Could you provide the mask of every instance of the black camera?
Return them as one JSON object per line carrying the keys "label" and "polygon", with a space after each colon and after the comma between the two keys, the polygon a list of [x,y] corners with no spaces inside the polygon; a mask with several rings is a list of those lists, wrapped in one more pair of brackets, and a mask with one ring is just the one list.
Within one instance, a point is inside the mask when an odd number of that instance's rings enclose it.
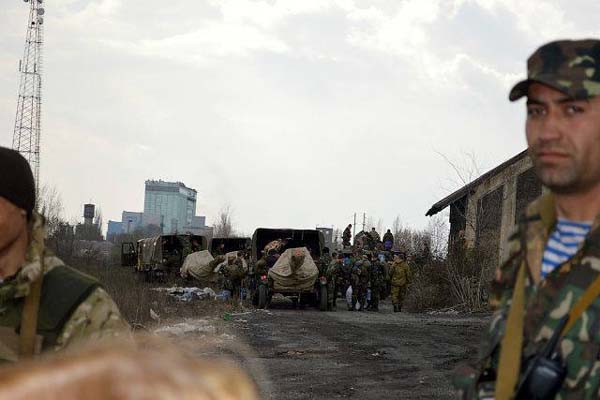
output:
{"label": "black camera", "polygon": [[554,399],[562,387],[567,371],[561,358],[556,352],[549,357],[541,356],[535,356],[526,363],[525,374],[517,392],[516,400],[547,400]]}

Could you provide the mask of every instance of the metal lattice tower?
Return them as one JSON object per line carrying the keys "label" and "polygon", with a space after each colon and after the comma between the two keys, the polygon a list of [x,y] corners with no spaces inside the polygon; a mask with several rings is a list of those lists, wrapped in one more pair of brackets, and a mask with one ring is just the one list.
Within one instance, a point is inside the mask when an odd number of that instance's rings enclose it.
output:
{"label": "metal lattice tower", "polygon": [[40,153],[41,118],[42,92],[42,68],[43,22],[44,9],[42,5],[43,0],[31,0],[23,59],[19,63],[20,81],[12,148],[21,153],[29,162],[33,172],[37,189],[39,183]]}

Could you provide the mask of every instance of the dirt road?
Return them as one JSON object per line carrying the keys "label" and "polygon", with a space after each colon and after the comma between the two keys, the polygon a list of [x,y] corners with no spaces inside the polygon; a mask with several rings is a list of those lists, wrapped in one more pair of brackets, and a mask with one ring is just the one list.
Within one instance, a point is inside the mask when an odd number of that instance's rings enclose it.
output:
{"label": "dirt road", "polygon": [[268,392],[264,398],[277,399],[327,399],[344,398],[367,399],[454,399],[450,384],[451,373],[457,363],[474,357],[482,330],[487,320],[487,316],[469,316],[393,313],[389,304],[384,304],[380,313],[346,311],[343,306],[336,312],[320,312],[312,309],[296,310],[281,305],[266,311],[255,311],[232,319],[228,330],[251,346],[256,353],[252,363],[257,362],[265,366],[268,377],[261,382]]}

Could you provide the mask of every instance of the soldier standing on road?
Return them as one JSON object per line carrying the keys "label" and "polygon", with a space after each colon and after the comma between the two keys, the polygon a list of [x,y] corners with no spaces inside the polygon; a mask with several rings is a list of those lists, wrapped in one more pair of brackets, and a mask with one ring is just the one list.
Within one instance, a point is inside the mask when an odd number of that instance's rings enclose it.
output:
{"label": "soldier standing on road", "polygon": [[241,258],[230,255],[227,258],[227,263],[222,270],[224,277],[224,289],[231,291],[232,299],[235,301],[241,301],[241,293],[242,281],[245,275],[245,272],[243,266],[243,262]]}
{"label": "soldier standing on road", "polygon": [[[453,381],[464,399],[478,398],[482,395],[492,396],[499,400],[512,398],[585,399],[598,398],[600,387],[600,334],[600,299],[598,295],[600,264],[600,40],[581,40],[549,42],[537,50],[528,60],[528,78],[515,86],[508,95],[511,101],[527,96],[526,134],[529,153],[539,180],[551,191],[532,203],[518,221],[518,229],[510,238],[510,255],[497,271],[493,283],[490,303],[496,310],[484,340],[477,366],[463,368]],[[534,386],[535,378],[543,378],[543,385]]]}
{"label": "soldier standing on road", "polygon": [[394,259],[389,271],[389,274],[391,286],[391,295],[394,312],[400,312],[406,293],[409,277],[409,267],[403,254],[402,259],[399,254],[395,254]]}
{"label": "soldier standing on road", "polygon": [[357,301],[359,304],[358,312],[366,308],[366,298],[369,281],[369,272],[371,264],[365,255],[361,260],[357,261],[352,271],[352,310],[356,310]]}
{"label": "soldier standing on road", "polygon": [[340,280],[341,269],[343,264],[343,258],[342,254],[338,254],[336,258],[332,260],[326,271],[327,285],[328,303],[328,307],[327,307],[329,311],[336,311],[337,297],[337,293],[339,289],[338,284]]}
{"label": "soldier standing on road", "polygon": [[268,273],[267,258],[264,254],[263,254],[261,258],[256,262],[255,267],[255,278],[259,280],[262,275],[266,275]]}
{"label": "soldier standing on road", "polygon": [[329,253],[329,249],[328,247],[324,247],[322,253],[323,253],[319,259],[318,264],[319,274],[324,275],[332,261],[332,258]]}
{"label": "soldier standing on road", "polygon": [[379,311],[379,305],[380,297],[384,280],[383,266],[381,261],[377,258],[372,260],[372,264],[370,270],[369,285],[371,293],[371,299],[368,306],[368,310],[373,311]]}
{"label": "soldier standing on road", "polygon": [[342,243],[344,248],[350,247],[351,246],[352,232],[352,226],[350,223],[343,232],[342,237],[343,243]]}
{"label": "soldier standing on road", "polygon": [[[353,254],[348,250],[350,249],[345,249],[343,255],[343,260],[342,264],[338,282],[341,287],[341,292],[344,299],[348,290],[351,285],[352,277],[352,270],[354,265],[354,261]],[[350,309],[350,304],[348,304],[348,308]]]}
{"label": "soldier standing on road", "polygon": [[82,340],[116,336],[128,331],[128,325],[121,316],[117,306],[107,293],[95,279],[66,266],[44,246],[45,233],[43,217],[35,211],[35,187],[32,172],[26,160],[16,151],[0,147],[0,361],[15,361],[33,356],[41,351],[59,350]]}

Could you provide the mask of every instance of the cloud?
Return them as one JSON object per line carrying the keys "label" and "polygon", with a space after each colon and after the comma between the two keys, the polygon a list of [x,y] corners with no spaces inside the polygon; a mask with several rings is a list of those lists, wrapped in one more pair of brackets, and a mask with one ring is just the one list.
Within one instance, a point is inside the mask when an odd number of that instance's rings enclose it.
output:
{"label": "cloud", "polygon": [[199,29],[192,32],[155,40],[141,40],[137,42],[128,42],[108,40],[105,43],[118,49],[146,56],[153,56],[170,59],[175,61],[203,65],[212,62],[213,58],[232,57],[244,57],[255,51],[264,51],[276,53],[284,53],[290,50],[288,46],[282,41],[274,37],[270,36],[251,26],[217,22],[209,22]]}
{"label": "cloud", "polygon": [[[422,214],[443,190],[438,183],[447,173],[447,167],[432,149],[443,149],[449,157],[463,149],[475,151],[483,164],[491,167],[523,149],[522,111],[506,101],[507,88],[522,75],[527,55],[541,42],[558,35],[581,35],[596,32],[599,6],[591,0],[560,0],[528,2],[512,0],[256,0],[48,0],[46,32],[42,175],[60,187],[69,215],[80,215],[80,204],[92,198],[101,205],[107,218],[119,218],[122,209],[142,209],[144,181],[149,178],[178,179],[199,190],[198,213],[212,215],[226,202],[234,206],[242,229],[249,232],[258,225],[313,226],[318,223],[345,225],[355,210],[389,221],[397,214],[414,227],[427,224]],[[16,97],[18,60],[22,55],[26,7],[13,1],[0,14],[4,34],[0,36],[0,106],[1,142],[10,145]]]}

